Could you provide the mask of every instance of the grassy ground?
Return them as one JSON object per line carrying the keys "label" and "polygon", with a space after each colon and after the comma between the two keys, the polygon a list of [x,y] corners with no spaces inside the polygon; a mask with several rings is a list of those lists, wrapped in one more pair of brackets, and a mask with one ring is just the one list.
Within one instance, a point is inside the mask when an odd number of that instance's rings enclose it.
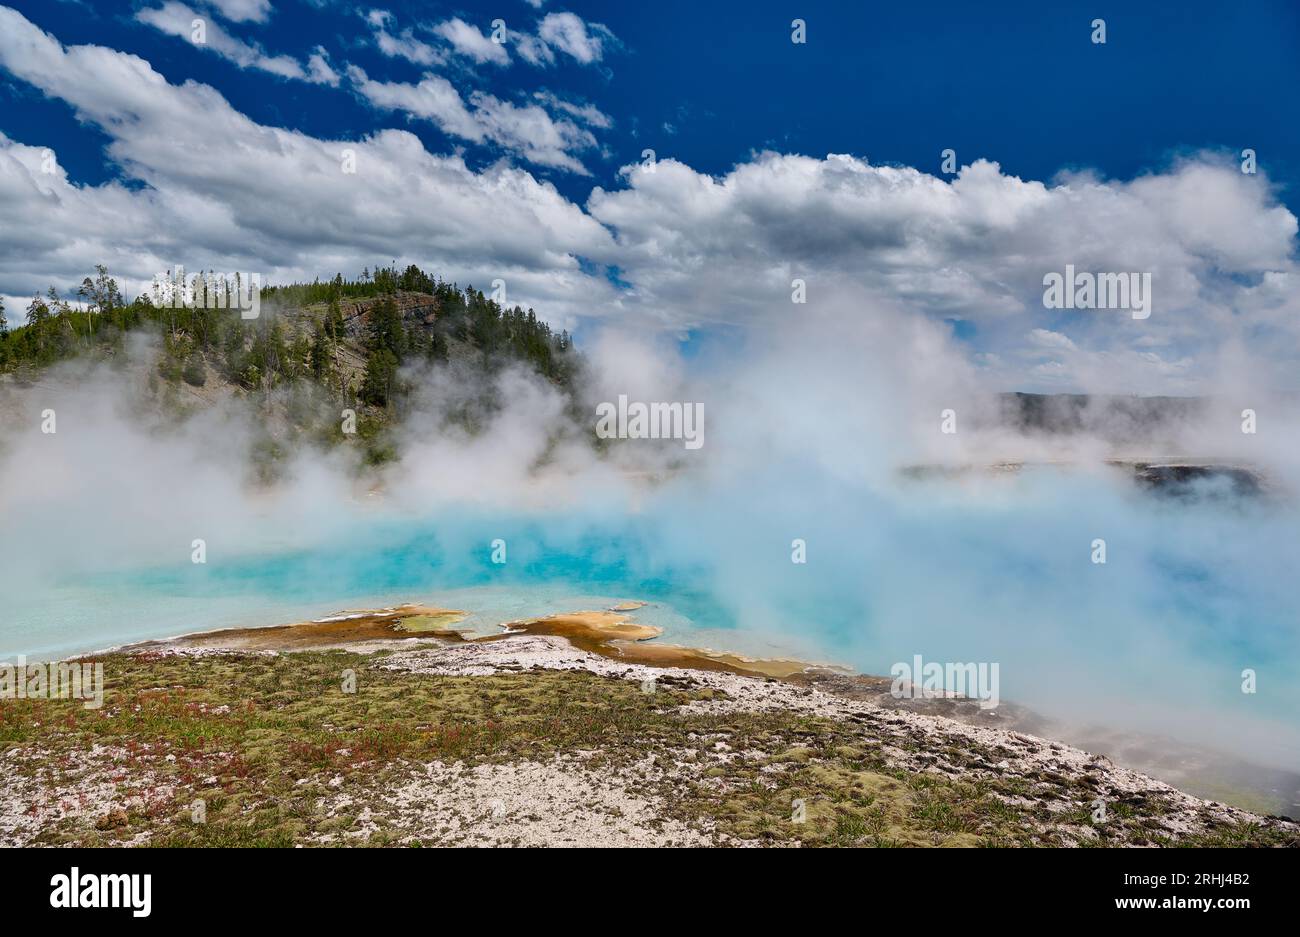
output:
{"label": "grassy ground", "polygon": [[[286,846],[351,834],[358,843],[432,845],[450,841],[441,831],[390,828],[366,806],[425,762],[495,764],[578,756],[592,769],[614,771],[649,758],[662,769],[642,793],[653,799],[664,818],[683,822],[721,841],[840,846],[936,846],[1173,843],[1157,821],[1163,806],[1148,797],[1110,805],[1107,823],[1092,823],[1088,785],[1061,778],[1004,777],[965,783],[935,773],[892,768],[868,729],[793,712],[683,714],[678,707],[720,692],[665,680],[649,695],[635,682],[574,671],[536,671],[465,677],[428,676],[376,669],[374,657],[331,651],[280,655],[103,657],[107,688],[103,709],[87,711],[78,700],[7,700],[0,702],[0,753],[20,789],[77,797],[90,778],[137,785],[132,798],[113,797],[53,816],[31,834],[34,844],[112,845],[127,842],[165,846]],[[1295,845],[1293,833],[1242,823],[1184,837],[1179,844]],[[954,763],[996,761],[999,753],[973,750],[944,753]],[[320,804],[348,793],[346,807],[326,813]],[[38,810],[10,794],[6,809]],[[195,822],[193,804],[203,800],[204,822]],[[355,692],[344,692],[348,671],[355,673]],[[802,801],[804,821],[795,823],[795,801]]]}

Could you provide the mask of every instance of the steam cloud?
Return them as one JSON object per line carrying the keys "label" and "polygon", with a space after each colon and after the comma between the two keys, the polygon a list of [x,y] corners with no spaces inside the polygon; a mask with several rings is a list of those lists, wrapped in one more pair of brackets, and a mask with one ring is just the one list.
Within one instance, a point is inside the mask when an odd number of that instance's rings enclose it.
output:
{"label": "steam cloud", "polygon": [[[736,642],[885,673],[895,660],[1000,661],[1004,697],[1063,719],[1124,725],[1214,745],[1273,767],[1300,768],[1300,627],[1295,610],[1298,461],[1295,401],[1256,384],[1241,346],[1225,347],[1212,376],[1217,391],[1206,407],[1131,451],[1118,451],[1114,439],[1134,439],[1123,414],[1090,407],[1085,431],[1065,439],[1017,431],[998,422],[996,390],[956,345],[947,327],[845,290],[797,319],[764,316],[765,325],[704,347],[688,362],[665,337],[609,328],[589,341],[588,411],[621,393],[634,399],[702,402],[708,423],[707,446],[690,453],[677,444],[627,440],[599,455],[590,444],[591,424],[573,420],[558,392],[530,374],[511,370],[490,379],[501,407],[475,436],[448,426],[448,410],[485,390],[452,368],[410,375],[421,387],[400,432],[400,461],[377,474],[359,474],[346,450],[298,449],[281,481],[268,488],[250,478],[250,452],[265,429],[258,409],[243,400],[200,410],[180,424],[164,420],[147,406],[131,370],[57,371],[36,387],[7,389],[2,409],[13,417],[0,458],[0,592],[21,598],[3,652],[27,652],[61,628],[86,627],[83,646],[103,646],[123,636],[98,632],[96,613],[65,598],[68,583],[98,582],[107,573],[186,566],[193,538],[206,539],[213,573],[231,565],[246,569],[328,549],[336,558],[294,566],[303,594],[328,602],[340,567],[385,595],[412,580],[387,578],[379,555],[469,581],[490,540],[506,536],[520,565],[562,556],[621,570],[626,582],[667,581],[684,596],[704,595]],[[1132,455],[1214,457],[1252,462],[1269,481],[1270,495],[1258,500],[1206,497],[1174,501],[1146,495],[1101,459]],[[1068,461],[1070,466],[1003,477],[977,472],[946,481],[909,480],[898,470],[911,464],[967,465],[1012,459]],[[1260,694],[1240,693],[1243,668],[1259,672]],[[1259,413],[1259,433],[1240,432],[1240,409]],[[1094,537],[1108,541],[1108,564],[1089,561]],[[806,566],[789,561],[795,537],[809,545]],[[956,410],[958,433],[940,433],[940,412]],[[57,412],[58,433],[40,433],[41,412]],[[194,629],[189,620],[162,627],[171,633]]]}

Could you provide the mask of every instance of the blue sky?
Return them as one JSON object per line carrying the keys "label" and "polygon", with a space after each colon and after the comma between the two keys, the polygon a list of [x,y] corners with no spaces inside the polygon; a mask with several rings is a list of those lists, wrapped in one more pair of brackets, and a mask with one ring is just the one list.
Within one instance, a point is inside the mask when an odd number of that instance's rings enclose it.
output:
{"label": "blue sky", "polygon": [[[1174,153],[1205,148],[1256,148],[1292,210],[1300,208],[1300,110],[1286,89],[1300,88],[1300,5],[1293,2],[1181,3],[1003,2],[994,10],[968,3],[859,4],[774,0],[737,4],[660,0],[654,4],[570,2],[553,6],[608,25],[622,45],[595,70],[564,62],[549,73],[482,68],[470,81],[499,95],[521,94],[561,82],[564,91],[594,102],[616,122],[603,138],[609,158],[590,160],[592,179],[554,172],[554,181],[570,198],[583,199],[594,183],[613,185],[617,169],[649,146],[709,173],[722,173],[758,148],[809,154],[846,153],[927,168],[950,146],[963,161],[979,156],[996,160],[1010,173],[1043,180],[1065,167],[1091,167],[1121,178],[1165,165]],[[263,123],[338,136],[360,136],[393,121],[336,89],[275,80],[212,56],[195,56],[186,45],[132,19],[134,11],[160,3],[59,0],[10,0],[8,4],[67,43],[95,43],[141,54],[172,81],[195,80],[215,86],[239,109]],[[417,78],[421,66],[386,58],[369,44],[358,6],[348,3],[277,0],[267,23],[228,24],[229,31],[302,59],[321,44],[335,57],[391,78]],[[66,164],[77,181],[99,183],[117,172],[93,131],[80,126],[69,108],[48,102],[19,81],[0,82],[6,133],[69,143]],[[497,16],[520,28],[543,13],[522,0],[484,3],[375,0],[406,27],[460,16],[486,30]],[[458,141],[418,122],[410,128],[432,148],[444,149]],[[787,24],[797,15],[809,24],[810,44],[792,49]],[[1109,23],[1105,47],[1087,41],[1097,16]],[[491,160],[496,154],[488,146],[471,151],[472,159]]]}
{"label": "blue sky", "polygon": [[[1191,387],[1226,325],[1237,340],[1292,343],[1296,213],[1300,208],[1300,130],[1293,90],[1300,85],[1300,5],[1291,2],[1167,3],[836,4],[813,1],[600,3],[518,0],[448,3],[376,0],[375,6],[319,0],[5,0],[4,6],[52,41],[36,55],[14,35],[0,51],[0,126],[15,162],[30,166],[43,151],[56,153],[69,230],[53,230],[46,249],[0,263],[0,295],[17,298],[46,283],[73,284],[96,250],[130,282],[171,263],[263,269],[271,279],[357,271],[366,262],[415,261],[462,282],[504,276],[517,298],[582,335],[591,320],[618,319],[684,336],[742,327],[771,297],[749,292],[754,282],[786,283],[801,271],[841,303],[900,304],[950,328],[979,367],[1000,368],[1023,385],[1078,385],[1111,367],[1141,386]],[[1069,262],[1096,269],[1155,270],[1162,318],[1137,332],[1099,329],[1096,316],[1042,309],[1040,276]],[[395,212],[390,228],[313,230],[339,195],[296,188],[319,167],[250,127],[284,131],[309,150],[371,143],[389,171],[343,203],[346,213]],[[151,147],[181,112],[231,128],[245,176],[191,156],[203,135]],[[127,245],[108,230],[110,217],[142,226],[200,205],[231,218],[230,231],[201,230],[197,219]],[[939,165],[948,147],[963,168],[984,160],[960,190]],[[28,188],[8,192],[12,217],[43,204]],[[392,173],[414,175],[408,215],[388,207],[403,189]],[[112,65],[87,52],[78,68],[54,49],[94,48],[110,53]],[[1246,146],[1258,153],[1258,175],[1232,174]],[[662,160],[657,178],[635,170],[646,147]],[[807,43],[790,42],[792,19],[807,22]],[[86,216],[101,217],[96,238],[74,228]],[[192,15],[209,30],[200,45],[188,37]],[[1106,20],[1106,44],[1091,42],[1093,19]],[[498,17],[509,31],[503,45],[488,39]],[[129,55],[145,62],[150,78],[134,74]],[[416,210],[446,214],[442,228]],[[1055,213],[1061,228],[1039,231]],[[536,229],[502,234],[502,224]],[[424,153],[404,149],[411,134]]]}

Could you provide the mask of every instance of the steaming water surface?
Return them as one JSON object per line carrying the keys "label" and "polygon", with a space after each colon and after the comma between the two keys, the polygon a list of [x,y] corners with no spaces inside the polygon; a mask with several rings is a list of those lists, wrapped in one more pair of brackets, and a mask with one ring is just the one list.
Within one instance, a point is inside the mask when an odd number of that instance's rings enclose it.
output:
{"label": "steaming water surface", "polygon": [[[99,571],[7,590],[0,653],[54,656],[212,628],[274,624],[414,601],[465,609],[470,626],[488,633],[505,621],[638,599],[652,603],[635,617],[666,629],[663,641],[845,664],[865,673],[887,674],[896,661],[998,662],[1002,697],[1061,720],[1157,733],[1286,770],[1300,769],[1300,625],[1296,613],[1297,515],[1288,501],[1209,498],[1171,501],[1139,494],[1092,476],[1031,472],[1016,480],[962,485],[917,482],[886,493],[822,478],[787,501],[754,493],[780,491],[788,479],[754,477],[746,488],[664,487],[647,496],[635,515],[597,507],[525,514],[446,509],[424,519],[359,519],[341,536],[303,548],[241,552],[238,543],[210,542],[208,560]],[[507,563],[491,562],[493,539],[507,541]],[[790,561],[795,537],[807,543],[807,563]],[[1106,539],[1107,563],[1091,562],[1096,538]],[[1242,671],[1256,673],[1257,693],[1242,693]]]}

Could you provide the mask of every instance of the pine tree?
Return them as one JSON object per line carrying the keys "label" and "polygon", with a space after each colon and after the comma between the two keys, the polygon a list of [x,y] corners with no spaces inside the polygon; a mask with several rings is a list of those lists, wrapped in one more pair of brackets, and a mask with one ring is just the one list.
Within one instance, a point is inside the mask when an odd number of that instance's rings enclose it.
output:
{"label": "pine tree", "polygon": [[391,300],[385,299],[375,305],[370,314],[370,326],[368,340],[368,347],[371,352],[385,350],[389,352],[400,362],[407,350],[407,341],[400,313],[395,304]]}
{"label": "pine tree", "polygon": [[362,400],[369,404],[382,407],[387,405],[392,395],[394,379],[399,365],[397,358],[387,349],[381,349],[371,353],[367,361],[365,373],[359,395]]}
{"label": "pine tree", "polygon": [[344,338],[345,324],[337,297],[332,297],[329,303],[325,325],[330,339],[336,343]]}
{"label": "pine tree", "polygon": [[195,351],[189,354],[185,361],[182,376],[185,382],[193,386],[200,387],[206,383],[206,375],[203,356],[201,352]]}
{"label": "pine tree", "polygon": [[315,329],[310,348],[309,357],[310,370],[314,378],[323,384],[328,381],[332,367],[334,355],[333,344],[329,336],[325,325],[318,323]]}

